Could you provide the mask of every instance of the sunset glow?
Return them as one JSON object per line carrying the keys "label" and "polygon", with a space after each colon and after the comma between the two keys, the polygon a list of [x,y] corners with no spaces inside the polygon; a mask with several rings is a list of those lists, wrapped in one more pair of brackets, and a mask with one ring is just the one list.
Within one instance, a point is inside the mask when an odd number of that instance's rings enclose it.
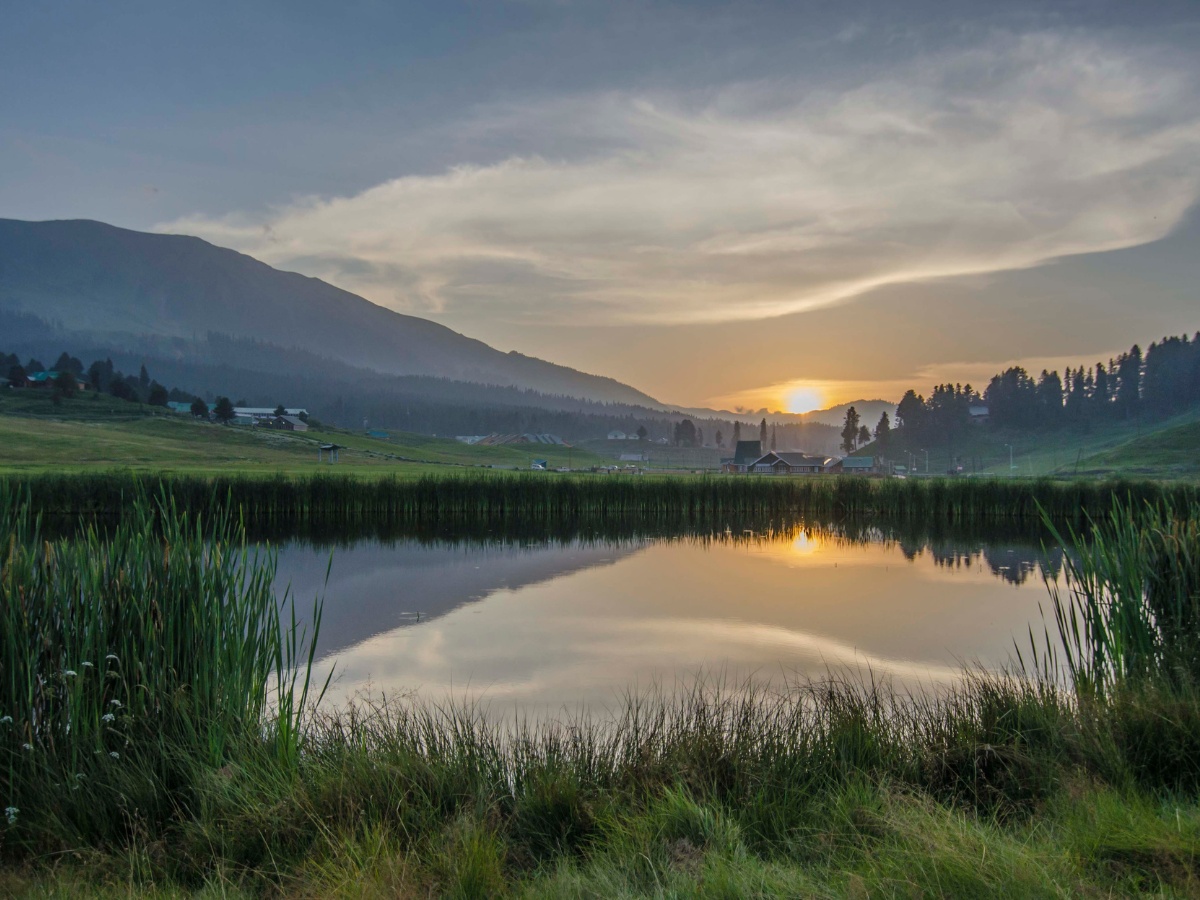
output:
{"label": "sunset glow", "polygon": [[785,408],[787,412],[799,414],[821,409],[826,405],[825,393],[815,385],[799,383],[793,386],[787,390],[785,397]]}

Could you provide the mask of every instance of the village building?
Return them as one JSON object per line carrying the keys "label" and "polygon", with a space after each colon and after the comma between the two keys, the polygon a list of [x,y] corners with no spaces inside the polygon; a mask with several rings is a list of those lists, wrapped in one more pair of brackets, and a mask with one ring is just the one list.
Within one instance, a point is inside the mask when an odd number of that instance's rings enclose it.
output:
{"label": "village building", "polygon": [[804,475],[823,474],[834,460],[821,456],[811,456],[802,452],[772,451],[753,462],[747,470],[757,474],[790,475]]}
{"label": "village building", "polygon": [[847,457],[836,461],[835,472],[841,474],[871,474],[880,470],[875,457]]}
{"label": "village building", "polygon": [[739,441],[735,445],[733,457],[721,459],[721,471],[729,473],[745,473],[752,464],[762,456],[761,442],[757,440]]}
{"label": "village building", "polygon": [[501,434],[493,433],[472,443],[484,446],[498,446],[520,444],[540,444],[545,445],[568,446],[566,442],[558,435],[546,433]]}

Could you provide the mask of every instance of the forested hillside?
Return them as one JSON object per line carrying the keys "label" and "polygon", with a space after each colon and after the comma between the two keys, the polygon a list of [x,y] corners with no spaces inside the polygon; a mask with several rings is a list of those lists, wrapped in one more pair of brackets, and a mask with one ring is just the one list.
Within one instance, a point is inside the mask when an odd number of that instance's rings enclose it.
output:
{"label": "forested hillside", "polygon": [[875,428],[874,452],[897,455],[935,448],[943,454],[967,453],[983,437],[1039,437],[1049,443],[1055,435],[1100,433],[1134,425],[1149,426],[1200,409],[1200,334],[1163,337],[1143,350],[1138,344],[1115,358],[1066,368],[1064,372],[1043,370],[1037,377],[1020,367],[1011,367],[995,375],[981,392],[969,384],[937,384],[927,397],[909,389],[898,405],[894,421],[883,422]]}

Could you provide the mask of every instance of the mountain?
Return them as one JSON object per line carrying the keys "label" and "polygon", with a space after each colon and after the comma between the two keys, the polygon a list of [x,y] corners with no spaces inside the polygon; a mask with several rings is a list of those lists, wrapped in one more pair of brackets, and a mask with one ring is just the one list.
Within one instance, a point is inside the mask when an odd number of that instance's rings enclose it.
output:
{"label": "mountain", "polygon": [[165,348],[173,340],[196,340],[214,334],[299,350],[360,368],[393,375],[418,375],[525,388],[543,393],[662,408],[653,398],[613,379],[585,373],[514,352],[505,353],[430,321],[393,312],[320,280],[275,269],[253,258],[190,236],[142,233],[88,220],[30,222],[0,218],[0,311],[31,316],[107,346],[144,346],[155,338]]}
{"label": "mountain", "polygon": [[844,424],[847,410],[853,406],[860,417],[860,422],[872,430],[878,422],[882,413],[886,411],[894,422],[897,403],[878,399],[872,400],[859,399],[855,401],[799,415],[800,420],[807,423],[819,423],[839,427]]}

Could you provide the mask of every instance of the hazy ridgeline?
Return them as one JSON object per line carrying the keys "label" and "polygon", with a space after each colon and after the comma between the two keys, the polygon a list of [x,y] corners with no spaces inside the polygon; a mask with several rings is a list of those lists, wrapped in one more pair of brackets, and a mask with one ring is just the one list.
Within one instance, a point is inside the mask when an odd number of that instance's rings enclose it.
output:
{"label": "hazy ridgeline", "polygon": [[[916,881],[948,894],[1195,893],[1200,886],[1200,704],[1195,635],[1200,600],[1200,511],[1189,493],[1151,486],[1083,487],[1045,483],[709,480],[587,482],[551,477],[368,484],[340,481],[38,479],[0,484],[0,637],[0,856],[71,893],[77,873],[88,884],[170,885],[247,894],[420,893],[482,896],[527,890],[547,896],[695,892],[699,883],[726,894],[904,891]],[[688,693],[633,696],[615,716],[544,725],[496,724],[479,710],[390,703],[324,714],[305,706],[310,640],[277,614],[271,556],[249,554],[240,515],[364,519],[385,510],[459,516],[500,508],[506,517],[534,507],[550,517],[598,507],[615,516],[664,511],[671,500],[697,510],[778,512],[802,498],[856,499],[858,512],[907,498],[906,515],[983,515],[983,497],[1008,506],[998,518],[1034,516],[1039,503],[1086,530],[1089,542],[1067,559],[1068,593],[1052,605],[1068,660],[1039,650],[1025,677],[974,675],[942,694],[908,698],[881,684],[840,680],[758,692],[750,685],[706,684]],[[43,511],[121,512],[121,521],[101,537],[94,527],[49,541],[38,529],[28,495]],[[156,504],[138,494],[163,489]]]}
{"label": "hazy ridgeline", "polygon": [[26,497],[34,511],[53,516],[120,516],[142,497],[166,495],[191,512],[236,507],[251,527],[307,526],[312,528],[417,523],[448,525],[587,528],[635,525],[650,528],[701,526],[716,529],[787,524],[800,516],[953,524],[1040,522],[1043,514],[1062,526],[1082,526],[1089,516],[1106,515],[1116,497],[1136,505],[1164,500],[1184,509],[1199,496],[1194,485],[1120,481],[1106,482],[1003,479],[918,479],[722,477],[574,476],[551,473],[491,473],[368,480],[329,474],[302,478],[154,476],[112,474],[8,476],[0,479],[0,490]]}

